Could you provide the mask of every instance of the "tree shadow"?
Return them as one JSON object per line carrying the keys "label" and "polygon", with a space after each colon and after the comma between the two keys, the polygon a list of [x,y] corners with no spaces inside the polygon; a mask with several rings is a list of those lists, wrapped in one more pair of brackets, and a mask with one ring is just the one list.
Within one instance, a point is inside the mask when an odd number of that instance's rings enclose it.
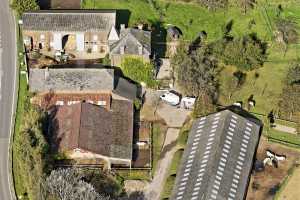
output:
{"label": "tree shadow", "polygon": [[126,24],[124,25],[128,26],[131,13],[128,9],[118,9],[116,12],[116,28],[119,29],[121,24]]}
{"label": "tree shadow", "polygon": [[154,58],[162,58],[166,56],[166,52],[167,48],[166,45],[167,39],[167,31],[162,24],[162,22],[158,21],[152,21],[151,24],[152,24],[151,29],[152,31],[151,38],[152,54]]}

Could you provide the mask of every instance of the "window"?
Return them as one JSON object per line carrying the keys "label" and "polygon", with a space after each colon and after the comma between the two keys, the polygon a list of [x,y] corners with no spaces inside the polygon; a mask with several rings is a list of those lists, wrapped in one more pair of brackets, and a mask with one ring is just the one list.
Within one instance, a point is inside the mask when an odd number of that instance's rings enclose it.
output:
{"label": "window", "polygon": [[67,105],[71,105],[76,104],[81,102],[79,101],[68,101]]}
{"label": "window", "polygon": [[91,100],[87,100],[87,103],[93,104],[94,102]]}
{"label": "window", "polygon": [[98,101],[97,104],[98,105],[102,106],[106,106],[106,101]]}
{"label": "window", "polygon": [[56,101],[56,105],[64,105],[64,102],[62,101]]}
{"label": "window", "polygon": [[45,35],[43,34],[41,34],[40,37],[41,40],[44,40],[45,39]]}

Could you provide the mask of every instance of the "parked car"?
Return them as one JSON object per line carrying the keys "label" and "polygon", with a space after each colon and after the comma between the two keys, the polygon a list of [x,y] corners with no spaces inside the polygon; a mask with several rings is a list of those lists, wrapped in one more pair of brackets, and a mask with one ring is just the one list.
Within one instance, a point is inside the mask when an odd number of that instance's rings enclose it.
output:
{"label": "parked car", "polygon": [[179,104],[181,99],[180,94],[177,93],[177,92],[170,90],[172,91],[168,91],[160,96],[160,99],[170,104],[171,105],[175,106]]}
{"label": "parked car", "polygon": [[192,109],[194,106],[196,99],[196,97],[190,97],[186,96],[188,97],[183,97],[181,101],[181,107],[185,109]]}

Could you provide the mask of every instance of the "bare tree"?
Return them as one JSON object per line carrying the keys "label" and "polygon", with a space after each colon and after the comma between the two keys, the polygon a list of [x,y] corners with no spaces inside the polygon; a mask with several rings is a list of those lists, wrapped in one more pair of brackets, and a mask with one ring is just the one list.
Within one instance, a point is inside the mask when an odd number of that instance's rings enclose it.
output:
{"label": "bare tree", "polygon": [[61,169],[53,170],[50,174],[45,181],[44,186],[43,199],[49,199],[49,195],[52,199],[67,200],[88,200],[86,199],[93,200],[109,200],[109,197],[105,197],[105,196],[97,193],[92,185],[82,180],[83,176],[75,169],[69,168],[67,169]]}

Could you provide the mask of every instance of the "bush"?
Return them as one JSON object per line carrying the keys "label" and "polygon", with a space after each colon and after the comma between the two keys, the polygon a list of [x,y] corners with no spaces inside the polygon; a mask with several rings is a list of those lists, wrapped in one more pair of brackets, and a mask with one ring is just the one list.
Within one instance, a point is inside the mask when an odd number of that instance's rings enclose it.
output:
{"label": "bush", "polygon": [[49,146],[44,136],[43,131],[43,124],[45,120],[45,114],[39,110],[32,107],[29,103],[26,112],[21,125],[20,132],[16,136],[14,142],[14,154],[15,158],[14,167],[18,169],[18,181],[23,183],[24,190],[24,195],[33,200],[38,200],[41,191],[40,187],[44,174],[50,170],[52,161],[49,155]]}
{"label": "bush", "polygon": [[152,64],[143,62],[144,61],[138,58],[127,57],[122,61],[121,66],[121,68],[125,76],[139,83],[145,83],[148,87],[153,88],[156,86],[157,86],[157,81],[152,77],[154,77],[154,73],[153,72],[154,68]]}
{"label": "bush", "polygon": [[31,10],[38,10],[39,8],[39,7],[36,0],[13,0],[12,4],[11,5],[12,8],[20,15],[22,15],[23,12]]}
{"label": "bush", "polygon": [[233,65],[237,67],[243,71],[247,71],[255,69],[261,67],[267,58],[266,53],[266,44],[257,38],[255,34],[250,34],[243,37],[237,38],[226,37],[210,45],[210,49],[211,53],[220,59],[224,64],[229,65]]}

